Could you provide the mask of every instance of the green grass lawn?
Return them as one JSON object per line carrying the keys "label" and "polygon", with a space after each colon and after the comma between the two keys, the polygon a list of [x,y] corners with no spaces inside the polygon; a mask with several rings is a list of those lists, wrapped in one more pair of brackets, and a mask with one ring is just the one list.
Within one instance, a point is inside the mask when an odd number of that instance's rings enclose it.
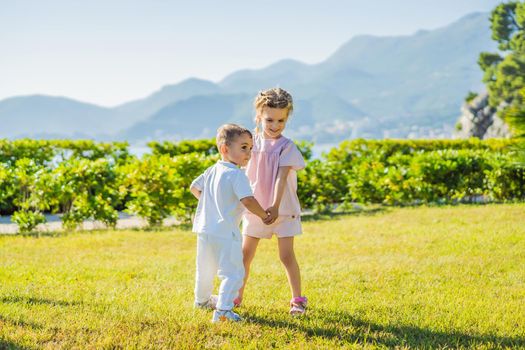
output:
{"label": "green grass lawn", "polygon": [[210,324],[211,312],[193,309],[195,237],[190,231],[176,230],[156,232],[134,231],[104,231],[42,236],[0,236],[0,348],[83,348],[260,348],[283,347],[300,349],[345,347],[352,348],[525,348],[525,204],[429,207],[378,210],[374,213],[343,215],[324,220],[309,220],[304,223],[304,234],[296,239],[296,252],[302,268],[304,290],[312,306],[305,317],[293,319],[287,313],[290,296],[284,271],[279,263],[275,239],[261,242],[240,314],[247,320],[240,324]]}

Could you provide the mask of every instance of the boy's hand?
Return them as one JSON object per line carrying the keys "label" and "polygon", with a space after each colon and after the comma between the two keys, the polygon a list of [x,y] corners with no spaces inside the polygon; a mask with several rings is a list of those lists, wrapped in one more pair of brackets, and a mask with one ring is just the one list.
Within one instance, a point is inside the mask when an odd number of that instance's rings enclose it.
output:
{"label": "boy's hand", "polygon": [[278,208],[279,207],[273,206],[272,206],[268,208],[267,207],[266,212],[270,214],[269,215],[268,219],[263,223],[267,224],[271,224],[274,222],[275,222],[279,215]]}

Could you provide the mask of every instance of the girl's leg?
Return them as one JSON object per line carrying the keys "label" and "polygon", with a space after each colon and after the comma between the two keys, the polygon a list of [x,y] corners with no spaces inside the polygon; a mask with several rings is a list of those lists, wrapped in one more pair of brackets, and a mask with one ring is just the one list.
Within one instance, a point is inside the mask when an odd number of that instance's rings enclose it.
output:
{"label": "girl's leg", "polygon": [[292,298],[301,297],[301,282],[300,271],[298,263],[295,256],[293,245],[294,241],[294,237],[284,237],[278,239],[279,256],[281,261],[285,267],[289,284],[291,289],[292,294]]}
{"label": "girl's leg", "polygon": [[243,286],[239,290],[237,300],[239,304],[242,300],[245,286],[249,276],[250,266],[253,260],[260,238],[251,237],[243,234],[243,244],[242,248],[243,252],[243,261],[245,272]]}

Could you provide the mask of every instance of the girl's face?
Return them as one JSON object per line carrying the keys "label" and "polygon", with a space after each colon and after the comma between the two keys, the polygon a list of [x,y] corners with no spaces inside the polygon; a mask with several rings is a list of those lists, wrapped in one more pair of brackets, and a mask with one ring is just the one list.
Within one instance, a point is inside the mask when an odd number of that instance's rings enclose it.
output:
{"label": "girl's face", "polygon": [[288,109],[284,108],[274,108],[264,107],[259,117],[261,124],[264,138],[268,138],[275,139],[279,138],[284,130],[288,119]]}

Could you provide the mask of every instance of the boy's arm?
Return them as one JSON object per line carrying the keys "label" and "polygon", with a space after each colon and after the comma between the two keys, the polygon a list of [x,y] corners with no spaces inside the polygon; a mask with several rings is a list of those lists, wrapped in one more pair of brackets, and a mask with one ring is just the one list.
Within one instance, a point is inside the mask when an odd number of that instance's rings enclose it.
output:
{"label": "boy's arm", "polygon": [[248,210],[254,214],[258,216],[263,220],[264,220],[268,217],[268,213],[262,208],[257,200],[252,196],[247,196],[249,197],[245,197],[240,200],[241,202],[246,208]]}
{"label": "boy's arm", "polygon": [[190,186],[190,190],[193,195],[198,199],[200,199],[200,196],[202,192],[202,190],[204,186],[204,179],[205,173],[204,173],[200,175],[195,179],[193,180]]}
{"label": "boy's arm", "polygon": [[201,191],[194,186],[193,185],[190,189],[191,193],[198,199],[200,199],[200,194],[201,196],[202,191]]}
{"label": "boy's arm", "polygon": [[233,183],[233,189],[240,201],[245,207],[247,210],[261,218],[266,225],[271,218],[268,213],[264,210],[254,196],[247,177],[243,172],[239,172]]}

